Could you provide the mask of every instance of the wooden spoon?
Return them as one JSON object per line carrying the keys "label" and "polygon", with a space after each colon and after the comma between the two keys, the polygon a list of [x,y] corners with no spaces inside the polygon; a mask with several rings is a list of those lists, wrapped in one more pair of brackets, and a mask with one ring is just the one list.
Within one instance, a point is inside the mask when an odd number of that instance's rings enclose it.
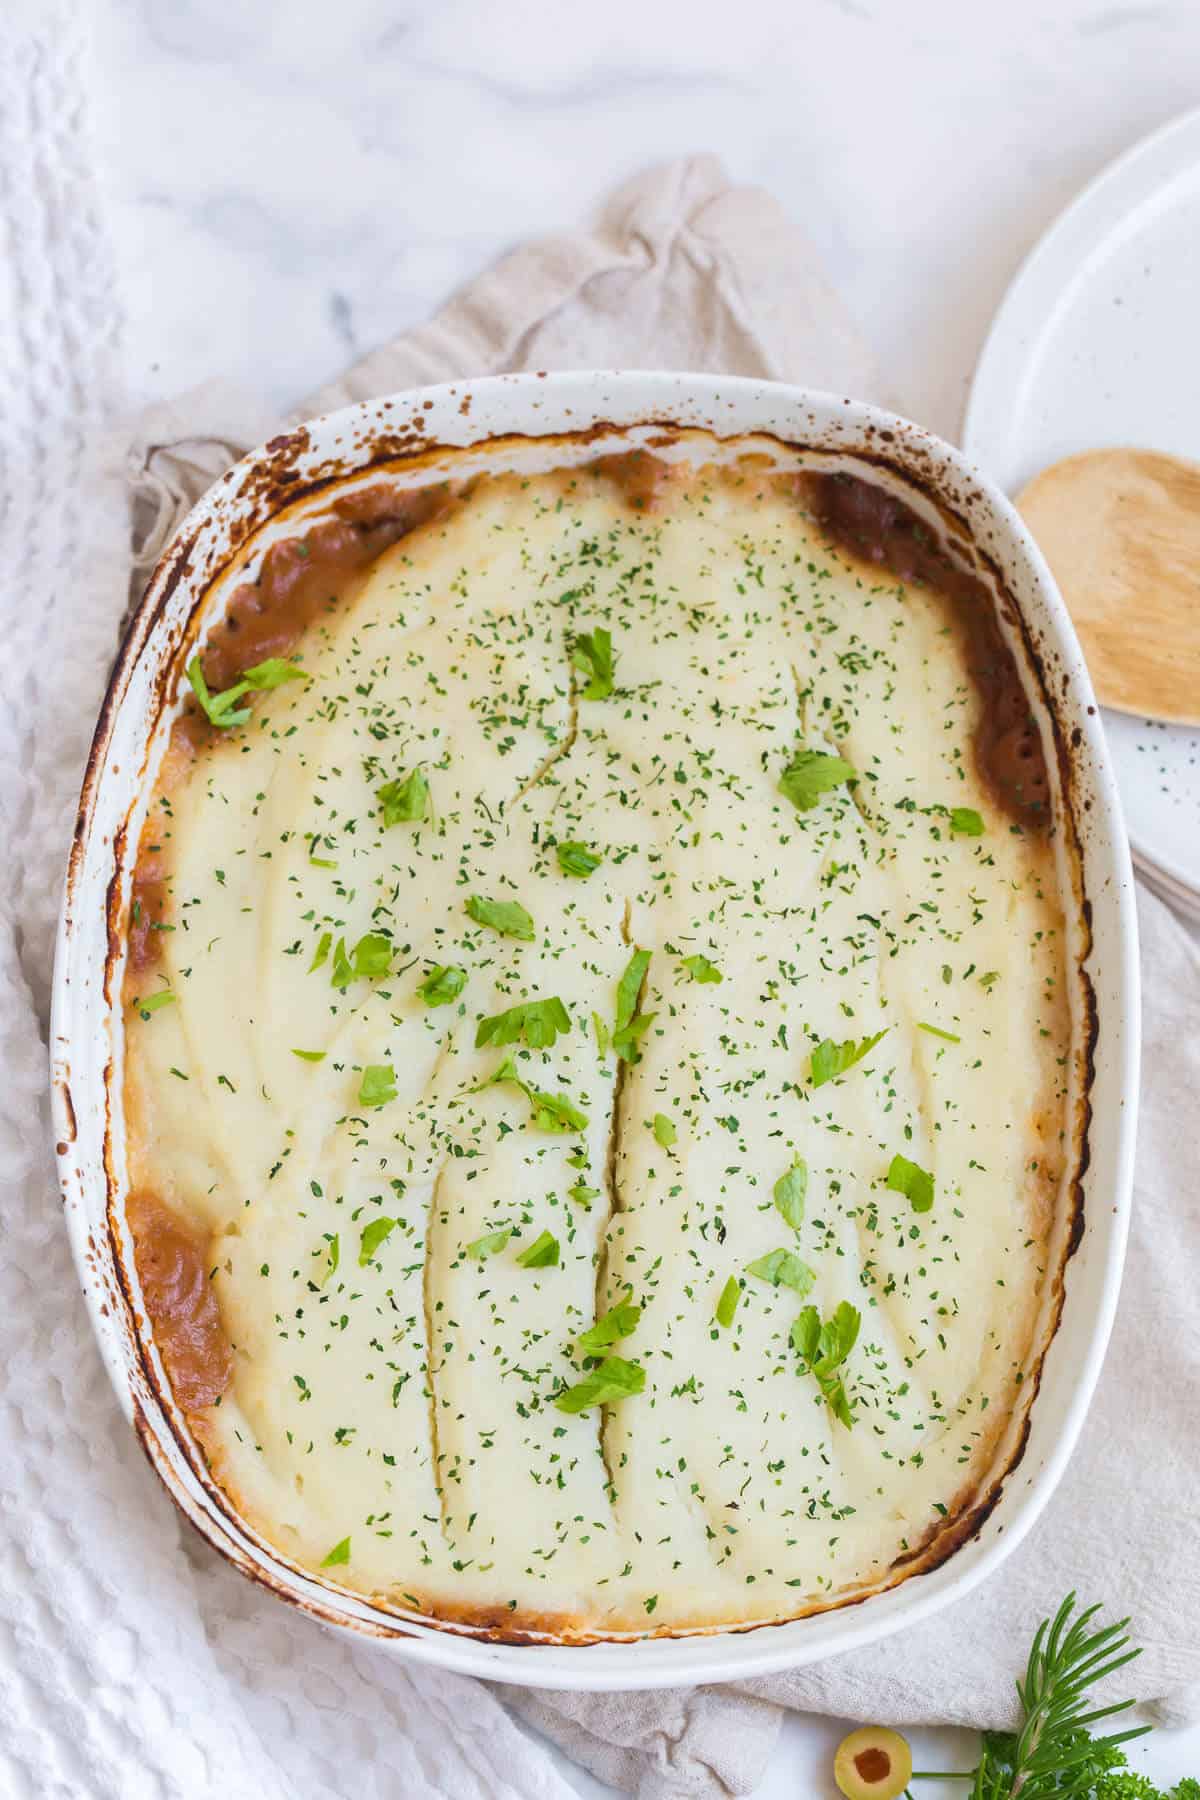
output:
{"label": "wooden spoon", "polygon": [[1100,702],[1119,711],[1200,726],[1200,465],[1165,454],[1135,449],[1110,449],[1074,455],[1046,468],[1019,494],[1017,505],[1052,568],[1076,627]]}

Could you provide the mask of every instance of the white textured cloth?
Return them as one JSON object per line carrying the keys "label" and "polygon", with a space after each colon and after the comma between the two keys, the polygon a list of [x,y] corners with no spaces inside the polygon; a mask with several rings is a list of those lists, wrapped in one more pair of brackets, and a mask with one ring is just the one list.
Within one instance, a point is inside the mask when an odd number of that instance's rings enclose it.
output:
{"label": "white textured cloth", "polygon": [[21,13],[0,8],[0,607],[6,694],[0,713],[0,838],[8,864],[0,888],[0,1665],[0,1794],[7,1800],[303,1800],[353,1793],[355,1800],[569,1800],[571,1789],[487,1689],[467,1680],[419,1671],[313,1626],[257,1593],[182,1527],[121,1417],[91,1337],[55,1193],[46,1089],[46,1031],[53,925],[84,758],[114,650],[128,573],[127,500],[90,454],[111,410],[119,318],[110,257],[98,218],[82,114],[81,28],[75,9],[39,0]]}
{"label": "white textured cloth", "polygon": [[[0,540],[8,701],[0,713],[0,825],[15,850],[0,898],[0,1044],[8,1077],[0,1093],[0,1163],[6,1234],[0,1269],[0,1708],[0,1790],[8,1794],[295,1800],[350,1792],[367,1800],[565,1796],[566,1786],[480,1683],[408,1670],[394,1655],[334,1637],[258,1592],[181,1531],[118,1414],[90,1340],[53,1194],[43,1084],[51,925],[79,770],[124,600],[128,559],[112,486],[124,478],[132,489],[138,583],[182,510],[237,453],[273,427],[249,399],[210,389],[144,421],[132,453],[97,473],[87,462],[88,435],[104,421],[117,310],[78,131],[73,28],[62,15],[50,50],[23,43],[3,59],[0,158],[5,405],[0,415]],[[1200,1203],[1192,1176],[1200,1069],[1200,959],[1194,942],[1160,902],[1143,894],[1148,1045],[1136,1218],[1121,1321],[1085,1439],[1043,1524],[983,1591],[900,1640],[745,1687],[645,1695],[504,1695],[601,1777],[648,1800],[752,1793],[786,1706],[893,1721],[1004,1722],[1015,1664],[1038,1618],[1071,1586],[1133,1615],[1147,1652],[1127,1686],[1183,1705],[1200,1671],[1193,1621],[1200,1606],[1200,1535],[1194,1453],[1200,1310],[1188,1256],[1200,1230]],[[430,324],[374,355],[299,410],[305,413],[407,385],[492,369],[602,365],[688,367],[775,376],[881,398],[870,364],[794,229],[764,193],[732,187],[703,156],[657,170],[619,192],[592,229],[519,250],[481,278]]]}

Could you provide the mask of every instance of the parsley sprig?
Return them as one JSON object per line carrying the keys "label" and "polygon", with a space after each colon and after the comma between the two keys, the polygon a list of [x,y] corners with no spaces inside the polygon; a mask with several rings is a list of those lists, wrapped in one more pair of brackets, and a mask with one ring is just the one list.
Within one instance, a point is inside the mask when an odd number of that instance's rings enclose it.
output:
{"label": "parsley sprig", "polygon": [[860,1041],[848,1040],[839,1043],[827,1038],[821,1041],[812,1052],[810,1071],[811,1085],[815,1088],[844,1074],[867,1056],[886,1034],[887,1028]]}
{"label": "parsley sprig", "polygon": [[603,1358],[597,1368],[577,1383],[555,1395],[554,1404],[560,1411],[575,1415],[597,1405],[610,1404],[641,1393],[645,1386],[645,1372],[641,1365],[615,1356]]}
{"label": "parsley sprig", "polygon": [[588,1122],[587,1116],[565,1096],[535,1089],[525,1081],[512,1057],[506,1057],[491,1075],[473,1090],[478,1093],[493,1085],[513,1084],[525,1095],[532,1109],[532,1124],[535,1129],[553,1133],[566,1133],[584,1129]]}
{"label": "parsley sprig", "polygon": [[824,794],[846,783],[857,779],[857,772],[852,765],[834,754],[805,748],[797,748],[780,778],[779,789],[798,811],[806,812],[815,808]]}
{"label": "parsley sprig", "polygon": [[491,1045],[501,1047],[523,1041],[532,1049],[551,1048],[559,1035],[567,1033],[571,1026],[570,1017],[561,999],[556,996],[547,999],[520,1003],[498,1014],[481,1019],[476,1031],[475,1048]]}
{"label": "parsley sprig", "polygon": [[614,661],[611,632],[606,627],[597,627],[592,632],[578,636],[573,644],[571,656],[572,667],[585,680],[579,697],[587,701],[595,701],[610,697],[614,687]]}
{"label": "parsley sprig", "polygon": [[383,825],[385,829],[399,823],[411,823],[423,821],[428,814],[430,793],[428,780],[421,769],[415,768],[408,775],[385,783],[375,792],[381,807]]}
{"label": "parsley sprig", "polygon": [[817,1308],[811,1305],[804,1308],[793,1324],[791,1338],[793,1346],[818,1384],[829,1408],[836,1418],[848,1428],[854,1424],[854,1414],[842,1380],[837,1374],[856,1343],[861,1323],[861,1314],[851,1303],[842,1301],[828,1320],[822,1323]]}
{"label": "parsley sprig", "polygon": [[519,902],[496,900],[472,894],[465,903],[465,909],[472,921],[495,930],[500,935],[513,937],[522,941],[533,941],[536,933],[532,916]]}
{"label": "parsley sprig", "polygon": [[186,669],[187,678],[198,702],[209,721],[215,728],[226,729],[246,723],[252,715],[248,707],[237,708],[236,702],[249,692],[273,689],[293,680],[310,680],[306,672],[281,658],[270,658],[245,670],[231,687],[213,695],[207,685],[199,656],[192,658]]}
{"label": "parsley sprig", "polygon": [[638,1011],[638,1003],[651,959],[651,951],[636,949],[618,983],[615,1023],[612,1035],[612,1046],[618,1058],[634,1065],[640,1060],[638,1042],[657,1015]]}

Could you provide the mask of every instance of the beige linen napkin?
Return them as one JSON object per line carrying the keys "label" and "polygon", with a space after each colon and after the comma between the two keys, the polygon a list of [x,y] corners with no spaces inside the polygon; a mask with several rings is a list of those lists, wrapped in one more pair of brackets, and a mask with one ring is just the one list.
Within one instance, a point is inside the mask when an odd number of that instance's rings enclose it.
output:
{"label": "beige linen napkin", "polygon": [[[1000,1573],[967,1600],[899,1637],[792,1674],[722,1688],[598,1696],[501,1690],[511,1705],[598,1776],[646,1799],[751,1793],[766,1763],[784,1707],[896,1723],[1008,1724],[1013,1716],[1013,1674],[1037,1623],[1070,1588],[1132,1618],[1146,1654],[1122,1677],[1126,1690],[1188,1717],[1200,1694],[1200,1507],[1197,1500],[1197,1397],[1200,1392],[1200,1294],[1190,1252],[1200,1241],[1200,1195],[1194,1177],[1200,1069],[1200,956],[1195,939],[1159,899],[1141,891],[1147,1047],[1135,1217],[1120,1319],[1085,1436],[1043,1521]],[[688,368],[776,377],[875,399],[883,397],[869,359],[795,226],[763,191],[731,185],[713,158],[700,156],[655,169],[619,190],[591,227],[521,248],[478,279],[428,324],[384,347],[308,400],[297,416],[426,382],[497,370],[597,366]],[[134,512],[136,592],[185,509],[236,453],[276,426],[227,389],[207,389],[146,419],[125,465]]]}

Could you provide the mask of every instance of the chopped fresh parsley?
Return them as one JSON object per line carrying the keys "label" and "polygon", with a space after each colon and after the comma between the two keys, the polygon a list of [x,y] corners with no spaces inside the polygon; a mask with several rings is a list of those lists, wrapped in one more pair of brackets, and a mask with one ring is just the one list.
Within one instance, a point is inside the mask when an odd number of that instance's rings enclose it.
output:
{"label": "chopped fresh parsley", "polygon": [[325,1264],[315,1283],[319,1287],[323,1288],[338,1268],[340,1259],[340,1239],[338,1234],[333,1234],[327,1238],[326,1259]]}
{"label": "chopped fresh parsley", "polygon": [[323,1051],[317,1051],[293,1048],[291,1053],[299,1059],[308,1063],[319,1063],[324,1060],[327,1053]]}
{"label": "chopped fresh parsley", "polygon": [[350,1559],[351,1541],[350,1537],[346,1537],[333,1547],[321,1563],[320,1567],[330,1567],[338,1565],[348,1564]]}
{"label": "chopped fresh parsley", "polygon": [[775,1184],[773,1192],[775,1206],[787,1224],[798,1231],[803,1221],[808,1176],[807,1163],[798,1156],[791,1166]]}
{"label": "chopped fresh parsley", "polygon": [[326,931],[321,936],[312,960],[309,966],[309,973],[313,972],[320,968],[328,958],[332,941],[332,932]]}
{"label": "chopped fresh parsley", "polygon": [[362,1106],[377,1107],[397,1098],[397,1090],[394,1072],[390,1064],[378,1065],[367,1065],[363,1071],[358,1100]]}
{"label": "chopped fresh parsley", "polygon": [[559,842],[555,847],[556,858],[563,873],[576,878],[587,878],[601,865],[603,858],[600,854],[579,841]]}
{"label": "chopped fresh parsley", "polygon": [[544,1000],[521,1003],[501,1013],[481,1020],[476,1031],[475,1048],[491,1045],[501,1047],[524,1040],[530,1048],[548,1048],[553,1046],[558,1035],[570,1031],[571,1020],[563,1003],[557,996]]}
{"label": "chopped fresh parsley", "polygon": [[586,1355],[596,1355],[608,1346],[632,1333],[640,1321],[642,1309],[639,1305],[623,1301],[600,1317],[593,1326],[579,1336],[578,1342],[580,1350]]}
{"label": "chopped fresh parsley", "polygon": [[702,984],[716,984],[723,981],[723,975],[720,969],[704,955],[697,953],[683,959],[682,966],[688,973],[693,981]]}
{"label": "chopped fresh parsley", "polygon": [[676,1141],[677,1135],[676,1127],[672,1119],[667,1115],[658,1111],[654,1116],[652,1124],[653,1134],[659,1145],[666,1149],[670,1149]]}
{"label": "chopped fresh parsley", "polygon": [[924,1022],[918,1022],[918,1028],[927,1033],[951,1043],[957,1044],[961,1042],[960,1036],[945,1030],[930,1023]]}
{"label": "chopped fresh parsley", "polygon": [[645,1371],[639,1364],[616,1357],[606,1357],[597,1368],[579,1382],[555,1396],[554,1403],[558,1409],[570,1414],[576,1414],[598,1405],[614,1403],[643,1392],[645,1385]]}
{"label": "chopped fresh parsley", "polygon": [[361,1234],[358,1260],[360,1266],[368,1266],[376,1252],[398,1223],[393,1217],[379,1216],[365,1226]]}
{"label": "chopped fresh parsley", "polygon": [[816,1279],[814,1271],[790,1250],[777,1248],[747,1265],[747,1273],[775,1287],[786,1286],[802,1296],[810,1291]]}
{"label": "chopped fresh parsley", "polygon": [[590,1210],[591,1202],[599,1196],[600,1190],[581,1181],[574,1184],[567,1189],[568,1197],[586,1210]]}
{"label": "chopped fresh parsley", "polygon": [[552,1094],[533,1088],[524,1081],[513,1058],[506,1057],[492,1074],[473,1090],[479,1092],[493,1085],[511,1083],[525,1095],[533,1110],[532,1123],[535,1129],[558,1133],[584,1129],[587,1124],[587,1116],[565,1096]]}
{"label": "chopped fresh parsley", "polygon": [[965,807],[955,807],[950,810],[950,827],[952,834],[974,837],[983,836],[985,828],[983,818],[977,810]]}
{"label": "chopped fresh parsley", "polygon": [[881,1041],[889,1028],[858,1041],[850,1040],[837,1043],[828,1038],[821,1041],[812,1052],[810,1078],[813,1087],[818,1087],[844,1074],[864,1058]]}
{"label": "chopped fresh parsley", "polygon": [[357,978],[377,979],[387,974],[392,956],[392,942],[381,933],[366,933],[348,953],[344,938],[339,938],[334,949],[330,980],[333,988],[343,991]]}
{"label": "chopped fresh parsley", "polygon": [[897,1152],[893,1158],[888,1171],[886,1183],[887,1188],[907,1196],[914,1212],[925,1213],[932,1209],[934,1197],[934,1182],[932,1174]]}
{"label": "chopped fresh parsley", "polygon": [[164,988],[147,997],[134,1001],[142,1019],[149,1019],[154,1012],[176,1001],[176,994],[169,988]]}
{"label": "chopped fresh parsley", "polygon": [[465,1252],[468,1257],[481,1262],[503,1250],[512,1235],[508,1229],[501,1229],[483,1235],[465,1245]]}
{"label": "chopped fresh parsley", "polygon": [[420,822],[427,816],[429,800],[429,784],[423,772],[419,768],[411,771],[407,776],[390,781],[379,788],[376,795],[381,805],[384,829],[400,823]]}
{"label": "chopped fresh parsley", "polygon": [[732,1324],[740,1297],[741,1288],[737,1276],[730,1276],[724,1285],[716,1306],[714,1315],[717,1323],[727,1329]]}
{"label": "chopped fresh parsley", "polygon": [[612,695],[614,684],[614,664],[611,633],[607,628],[597,627],[590,633],[577,636],[572,649],[571,662],[576,672],[584,678],[585,685],[580,689],[580,698],[589,701],[600,700]]}
{"label": "chopped fresh parsley", "polygon": [[796,750],[780,778],[778,788],[800,812],[813,810],[823,794],[857,778],[857,771],[848,762],[830,753],[803,748]]}
{"label": "chopped fresh parsley", "polygon": [[436,965],[418,986],[418,993],[428,1008],[439,1007],[453,1002],[463,990],[467,982],[467,974],[462,968],[452,965]]}
{"label": "chopped fresh parsley", "polygon": [[538,1268],[559,1265],[559,1242],[549,1230],[543,1230],[535,1240],[523,1251],[517,1255],[516,1260],[518,1264],[526,1268]]}
{"label": "chopped fresh parsley", "polygon": [[587,1116],[566,1097],[526,1087],[525,1091],[533,1108],[533,1128],[548,1132],[563,1133],[585,1129],[588,1122]]}
{"label": "chopped fresh parsley", "polygon": [[619,1059],[635,1064],[641,1059],[637,1043],[657,1015],[653,1013],[644,1014],[637,1011],[637,1004],[651,959],[651,951],[636,949],[618,983],[615,1023],[612,1035],[612,1046]]}
{"label": "chopped fresh parsley", "polygon": [[843,1382],[836,1373],[849,1355],[857,1340],[862,1316],[852,1304],[842,1301],[828,1320],[822,1325],[817,1308],[811,1305],[803,1309],[792,1326],[791,1343],[815,1379],[831,1411],[847,1428],[854,1424],[854,1415]]}
{"label": "chopped fresh parsley", "polygon": [[204,713],[213,726],[224,729],[243,724],[251,717],[250,708],[237,708],[236,703],[246,692],[273,689],[293,680],[309,680],[306,672],[281,658],[271,658],[244,670],[235,685],[215,695],[210,694],[199,657],[193,657],[187,666],[186,672],[189,683]]}
{"label": "chopped fresh parsley", "polygon": [[472,894],[465,903],[467,914],[478,924],[489,927],[502,935],[516,938],[523,941],[533,941],[536,935],[533,920],[528,911],[518,902],[494,900]]}

